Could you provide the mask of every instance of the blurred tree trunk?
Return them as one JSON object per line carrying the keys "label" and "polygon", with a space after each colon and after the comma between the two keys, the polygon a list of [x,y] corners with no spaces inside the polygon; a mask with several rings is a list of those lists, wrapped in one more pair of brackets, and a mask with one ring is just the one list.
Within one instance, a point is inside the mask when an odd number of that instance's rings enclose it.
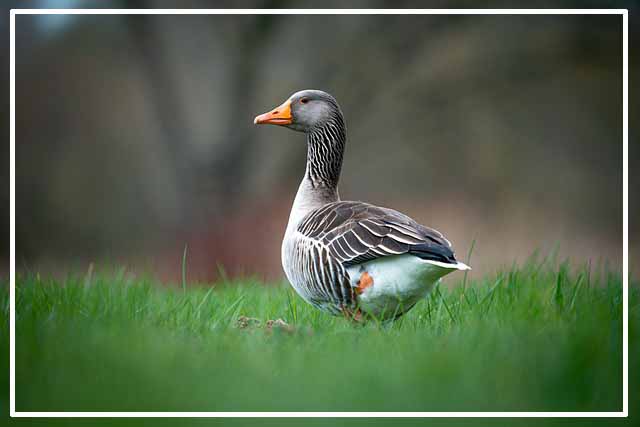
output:
{"label": "blurred tree trunk", "polygon": [[[188,162],[184,148],[185,140],[190,134],[185,121],[177,80],[173,78],[171,64],[166,62],[170,56],[160,34],[161,29],[153,15],[126,15],[127,24],[134,44],[137,48],[150,86],[150,95],[164,136],[163,142],[174,162],[177,174],[185,178],[182,182],[190,183],[204,181],[217,183],[209,191],[225,203],[216,203],[217,213],[221,213],[221,209],[233,209],[237,194],[241,194],[246,188],[251,175],[248,171],[253,142],[247,126],[239,126],[229,123],[219,151],[212,158],[207,170],[191,170],[186,167]],[[234,56],[235,61],[225,66],[233,70],[232,95],[225,102],[231,117],[240,118],[247,116],[247,100],[254,95],[260,75],[258,50],[267,43],[270,35],[285,16],[254,15],[244,28],[234,28],[238,42],[234,50],[243,54]],[[146,8],[154,5],[152,1],[137,1],[135,7]],[[264,5],[265,7],[286,6],[272,1]],[[189,192],[181,195],[185,199],[193,197]]]}
{"label": "blurred tree trunk", "polygon": [[[138,52],[149,87],[148,93],[151,100],[163,138],[161,142],[169,154],[177,175],[183,178],[182,182],[191,182],[192,172],[188,167],[184,146],[185,139],[190,135],[187,128],[177,85],[172,75],[171,65],[167,62],[170,57],[160,34],[161,28],[157,24],[157,16],[151,15],[124,15],[134,48]],[[153,2],[143,1],[137,1],[134,7],[145,8],[153,6]],[[181,190],[178,194],[181,202],[190,197]],[[188,186],[181,186],[182,190],[187,190]]]}
{"label": "blurred tree trunk", "polygon": [[[261,73],[258,50],[268,44],[273,31],[286,16],[256,15],[247,28],[242,28],[236,50],[243,53],[235,56],[236,61],[230,66],[234,71],[234,78],[232,84],[232,95],[229,100],[230,117],[247,120],[247,104],[247,100],[254,96],[259,83]],[[218,156],[214,158],[210,173],[215,174],[219,182],[223,185],[218,189],[225,199],[225,208],[233,210],[236,200],[236,195],[245,192],[250,178],[249,167],[250,155],[254,151],[251,146],[257,142],[249,133],[250,127],[243,125],[235,126],[232,122],[228,127],[224,144]],[[276,2],[269,2],[265,7],[274,7]],[[287,6],[277,3],[282,7]]]}

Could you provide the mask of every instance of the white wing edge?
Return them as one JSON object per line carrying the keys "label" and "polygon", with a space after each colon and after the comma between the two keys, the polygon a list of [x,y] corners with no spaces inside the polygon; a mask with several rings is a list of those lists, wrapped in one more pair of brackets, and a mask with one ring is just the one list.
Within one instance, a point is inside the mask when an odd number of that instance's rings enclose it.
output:
{"label": "white wing edge", "polygon": [[440,262],[441,261],[426,260],[422,261],[439,267],[450,269],[455,269],[463,271],[466,270],[471,270],[471,267],[461,262],[457,262],[456,264]]}

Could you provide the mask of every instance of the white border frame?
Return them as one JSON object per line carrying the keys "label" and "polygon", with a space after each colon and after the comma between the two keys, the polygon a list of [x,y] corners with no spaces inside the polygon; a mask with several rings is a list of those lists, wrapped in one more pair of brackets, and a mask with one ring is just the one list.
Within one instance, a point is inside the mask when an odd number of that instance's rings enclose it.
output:
{"label": "white border frame", "polygon": [[[628,251],[628,9],[377,9],[173,9],[12,9],[10,16],[10,211],[10,417],[223,417],[444,417],[628,417],[628,300],[629,274]],[[623,410],[619,412],[16,412],[15,407],[15,138],[15,15],[40,15],[41,14],[105,15],[126,14],[209,14],[232,15],[262,14],[269,15],[283,14],[292,15],[332,15],[342,14],[375,15],[442,14],[453,15],[608,15],[613,14],[622,16],[623,24],[623,219]]]}

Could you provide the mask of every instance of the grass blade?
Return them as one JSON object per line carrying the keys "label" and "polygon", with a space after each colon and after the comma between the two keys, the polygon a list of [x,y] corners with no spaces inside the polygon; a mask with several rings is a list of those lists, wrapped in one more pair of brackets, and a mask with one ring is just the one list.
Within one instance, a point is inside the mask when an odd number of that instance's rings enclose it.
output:
{"label": "grass blade", "polygon": [[445,307],[445,308],[449,315],[453,323],[457,322],[456,321],[456,320],[448,305],[440,291],[440,287],[439,284],[436,288],[436,291],[438,295],[442,301]]}
{"label": "grass blade", "polygon": [[[472,255],[476,243],[476,239],[474,236],[474,238],[471,245],[467,255],[466,262],[467,265],[470,266],[471,255]],[[462,293],[464,295],[466,288],[468,274],[469,270],[465,270],[464,274],[462,287],[463,289]]]}
{"label": "grass blade", "polygon": [[186,262],[188,245],[186,243],[185,245],[182,260],[182,286],[183,292],[186,292]]}

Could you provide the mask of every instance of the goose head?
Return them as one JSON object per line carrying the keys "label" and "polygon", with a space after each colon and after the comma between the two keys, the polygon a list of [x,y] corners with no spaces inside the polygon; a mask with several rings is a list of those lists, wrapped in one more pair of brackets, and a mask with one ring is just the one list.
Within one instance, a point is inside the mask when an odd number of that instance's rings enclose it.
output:
{"label": "goose head", "polygon": [[318,90],[303,90],[293,94],[281,105],[270,111],[255,117],[254,124],[272,124],[286,127],[293,130],[307,133],[311,133],[318,129],[323,128],[329,122],[338,118],[342,123],[342,113],[335,99],[328,93]]}

